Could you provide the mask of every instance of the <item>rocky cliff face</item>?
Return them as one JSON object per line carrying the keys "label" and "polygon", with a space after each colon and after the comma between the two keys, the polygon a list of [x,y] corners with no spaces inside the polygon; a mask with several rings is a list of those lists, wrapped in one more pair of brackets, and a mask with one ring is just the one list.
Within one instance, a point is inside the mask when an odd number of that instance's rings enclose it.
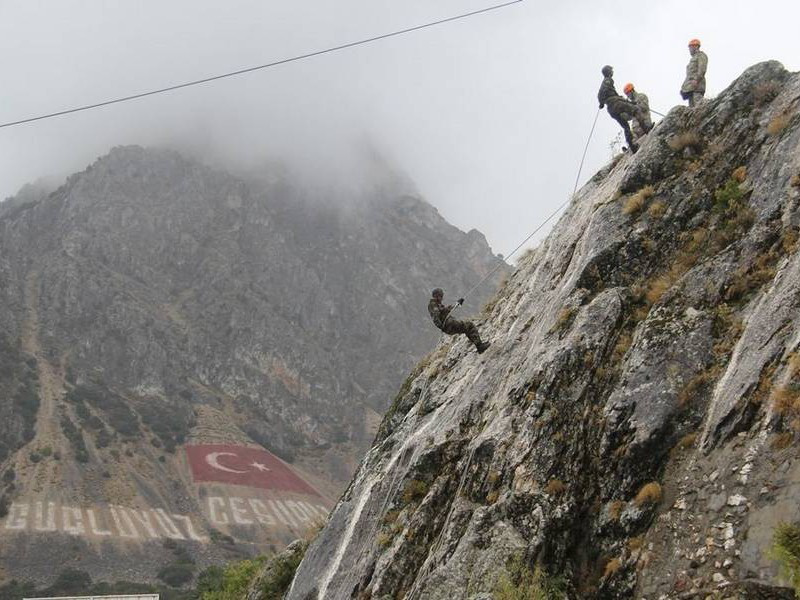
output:
{"label": "rocky cliff face", "polygon": [[425,310],[430,287],[465,290],[502,261],[493,256],[480,232],[459,232],[414,193],[391,178],[341,207],[311,198],[284,176],[239,178],[166,151],[118,147],[50,195],[31,189],[0,207],[0,425],[2,565],[11,576],[49,580],[59,568],[74,567],[103,578],[149,580],[167,564],[174,569],[161,577],[179,583],[197,566],[271,548],[292,540],[326,514],[375,432],[390,395],[413,364],[438,339]]}
{"label": "rocky cliff face", "polygon": [[790,74],[776,61],[752,66],[723,93],[694,110],[677,107],[649,135],[636,155],[621,157],[590,179],[542,245],[524,258],[480,323],[495,345],[479,356],[460,340],[447,340],[412,372],[384,420],[375,443],[298,569],[288,599],[490,598],[505,575],[536,568],[563,579],[571,598],[602,598],[776,597],[788,597],[766,552],[776,523],[800,519],[797,443],[800,432],[800,324],[800,255],[797,251],[800,193],[800,74]]}

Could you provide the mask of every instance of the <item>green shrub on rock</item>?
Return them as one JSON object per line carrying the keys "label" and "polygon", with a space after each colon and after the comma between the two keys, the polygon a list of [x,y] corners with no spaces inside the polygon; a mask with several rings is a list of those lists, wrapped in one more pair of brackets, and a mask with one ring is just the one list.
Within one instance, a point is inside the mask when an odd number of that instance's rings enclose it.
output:
{"label": "green shrub on rock", "polygon": [[800,523],[780,523],[775,529],[773,536],[773,543],[770,554],[773,559],[777,560],[780,564],[783,577],[789,581],[797,596],[800,597]]}
{"label": "green shrub on rock", "polygon": [[309,542],[298,540],[289,545],[284,551],[271,559],[265,568],[257,585],[257,600],[281,600],[287,592],[307,548]]}
{"label": "green shrub on rock", "polygon": [[215,567],[208,569],[201,574],[198,587],[202,600],[239,600],[245,598],[248,590],[253,580],[262,567],[265,561],[263,557],[245,560],[234,563],[222,569]]}
{"label": "green shrub on rock", "polygon": [[493,600],[563,600],[567,599],[566,590],[566,584],[562,578],[548,575],[539,565],[532,570],[518,557],[513,559],[507,567],[507,573],[502,576],[494,590]]}

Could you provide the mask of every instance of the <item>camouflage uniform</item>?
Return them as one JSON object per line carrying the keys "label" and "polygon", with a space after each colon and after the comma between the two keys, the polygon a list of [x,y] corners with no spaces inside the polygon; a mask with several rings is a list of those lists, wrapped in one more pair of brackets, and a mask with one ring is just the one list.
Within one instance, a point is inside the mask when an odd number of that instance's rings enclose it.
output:
{"label": "camouflage uniform", "polygon": [[610,116],[616,120],[623,129],[627,143],[634,153],[639,147],[635,142],[628,122],[634,118],[639,119],[639,110],[637,106],[620,96],[615,89],[612,77],[605,77],[598,93],[598,98],[600,109],[607,105],[607,110]]}
{"label": "camouflage uniform", "polygon": [[706,82],[705,77],[708,61],[707,55],[698,49],[691,57],[686,69],[686,77],[681,88],[681,95],[684,99],[689,101],[689,106],[694,107],[703,99],[706,87]]}
{"label": "camouflage uniform", "polygon": [[628,94],[628,99],[638,107],[639,111],[639,115],[632,125],[632,132],[637,140],[650,131],[653,126],[652,120],[650,116],[649,101],[647,95],[634,91]]}
{"label": "camouflage uniform", "polygon": [[454,309],[453,305],[445,306],[435,298],[430,298],[428,306],[428,312],[435,326],[448,335],[463,334],[478,348],[483,345],[480,335],[476,326],[470,321],[460,321],[449,317],[450,312]]}

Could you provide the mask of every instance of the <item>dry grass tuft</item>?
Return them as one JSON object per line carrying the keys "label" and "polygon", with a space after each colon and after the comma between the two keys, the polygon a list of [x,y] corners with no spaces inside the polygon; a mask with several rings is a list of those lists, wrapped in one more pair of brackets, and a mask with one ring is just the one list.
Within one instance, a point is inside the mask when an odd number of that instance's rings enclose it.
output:
{"label": "dry grass tuft", "polygon": [[397,520],[399,516],[401,511],[397,510],[390,510],[384,515],[383,522],[386,525],[390,525],[394,524]]}
{"label": "dry grass tuft", "polygon": [[651,482],[644,485],[640,490],[634,500],[635,504],[640,507],[649,504],[656,504],[662,499],[662,490],[661,485],[657,482]]}
{"label": "dry grass tuft", "polygon": [[783,432],[773,436],[770,444],[772,449],[777,451],[792,447],[794,439],[794,434],[790,432]]}
{"label": "dry grass tuft", "polygon": [[686,170],[690,172],[695,173],[697,172],[701,169],[702,165],[702,161],[698,160],[694,160],[686,164]]}
{"label": "dry grass tuft", "polygon": [[569,327],[577,311],[574,307],[565,307],[560,311],[554,324],[550,330],[550,333],[554,333],[562,331]]}
{"label": "dry grass tuft", "polygon": [[622,566],[622,562],[617,558],[613,558],[606,563],[604,571],[603,577],[607,579],[615,575],[619,571]]}
{"label": "dry grass tuft", "polygon": [[799,238],[797,230],[790,227],[783,230],[781,238],[781,244],[784,252],[788,254],[794,253],[797,247],[797,243]]}
{"label": "dry grass tuft", "polygon": [[648,215],[654,218],[659,218],[664,215],[666,211],[666,207],[664,203],[657,200],[652,203],[647,209]]}
{"label": "dry grass tuft", "polygon": [[744,324],[741,318],[736,316],[733,309],[727,304],[723,303],[718,306],[715,311],[714,334],[719,340],[713,347],[714,355],[719,359],[727,357],[733,349],[744,331]]}
{"label": "dry grass tuft", "polygon": [[389,533],[385,532],[380,532],[376,539],[378,545],[385,548],[392,544],[393,537]]}
{"label": "dry grass tuft", "polygon": [[405,505],[418,502],[426,496],[428,492],[428,485],[423,481],[415,479],[411,479],[406,485],[403,491],[402,498],[402,503]]}
{"label": "dry grass tuft", "polygon": [[776,136],[783,132],[789,124],[791,119],[790,115],[785,112],[774,117],[767,126],[767,133],[771,136]]}
{"label": "dry grass tuft", "polygon": [[637,537],[630,538],[627,542],[627,546],[630,552],[634,552],[640,549],[644,546],[645,541],[644,536],[635,536]]}
{"label": "dry grass tuft", "polygon": [[759,256],[752,265],[745,265],[736,270],[731,277],[729,284],[725,292],[725,299],[728,301],[737,301],[745,298],[752,292],[756,291],[774,279],[776,272],[776,268],[775,264],[779,258],[773,250]]}
{"label": "dry grass tuft", "polygon": [[648,305],[653,305],[672,287],[676,279],[671,270],[651,281],[645,294],[645,299]]}
{"label": "dry grass tuft", "polygon": [[751,93],[753,101],[756,106],[762,106],[774,100],[780,92],[783,86],[779,81],[771,80],[770,81],[762,82],[753,87]]}
{"label": "dry grass tuft", "polygon": [[631,313],[631,318],[634,323],[638,323],[646,319],[649,314],[649,308],[645,306],[639,306],[633,310],[632,315]]}
{"label": "dry grass tuft", "polygon": [[706,386],[715,380],[718,373],[718,368],[712,367],[701,372],[691,378],[679,393],[677,401],[680,408],[685,408],[691,405],[693,400],[698,396]]}
{"label": "dry grass tuft", "polygon": [[307,542],[310,543],[319,535],[324,528],[327,523],[327,518],[317,518],[312,521],[309,526],[302,538]]}
{"label": "dry grass tuft", "polygon": [[741,166],[732,171],[731,178],[740,183],[743,183],[747,178],[747,170],[745,166]]}
{"label": "dry grass tuft", "polygon": [[648,185],[636,192],[628,198],[623,207],[623,213],[627,215],[634,215],[638,214],[643,210],[647,200],[652,197],[655,191],[652,185]]}
{"label": "dry grass tuft", "polygon": [[619,336],[612,351],[610,359],[612,365],[616,365],[620,363],[631,346],[633,339],[631,333],[627,331],[623,331]]}
{"label": "dry grass tuft", "polygon": [[551,496],[561,495],[565,492],[567,488],[565,484],[561,480],[553,478],[549,481],[545,488],[546,493]]}
{"label": "dry grass tuft", "polygon": [[618,521],[624,508],[625,504],[622,500],[615,500],[610,503],[608,510],[608,515],[610,520]]}
{"label": "dry grass tuft", "polygon": [[615,449],[612,454],[615,459],[620,460],[626,456],[629,448],[628,444],[622,444]]}
{"label": "dry grass tuft", "polygon": [[499,491],[495,490],[493,490],[487,494],[486,499],[487,504],[494,504],[497,500],[499,496]]}
{"label": "dry grass tuft", "polygon": [[787,362],[788,374],[789,378],[795,378],[800,372],[800,352],[796,351],[792,351],[787,357]]}
{"label": "dry grass tuft", "polygon": [[795,431],[800,431],[800,389],[795,383],[780,387],[772,392],[772,400],[775,413],[783,417],[787,422],[790,428]]}
{"label": "dry grass tuft", "polygon": [[696,132],[690,131],[685,131],[671,137],[666,144],[670,147],[669,148],[676,152],[682,151],[686,148],[699,149],[700,145],[700,139]]}
{"label": "dry grass tuft", "polygon": [[774,375],[779,366],[779,362],[772,362],[763,367],[760,374],[758,384],[755,389],[751,394],[749,400],[752,406],[759,406],[763,405],[765,401],[769,401],[774,391]]}
{"label": "dry grass tuft", "polygon": [[692,432],[683,436],[676,445],[676,448],[680,450],[686,450],[694,446],[695,443],[698,436],[697,432]]}
{"label": "dry grass tuft", "polygon": [[800,174],[796,174],[791,177],[790,181],[790,185],[794,187],[800,187]]}

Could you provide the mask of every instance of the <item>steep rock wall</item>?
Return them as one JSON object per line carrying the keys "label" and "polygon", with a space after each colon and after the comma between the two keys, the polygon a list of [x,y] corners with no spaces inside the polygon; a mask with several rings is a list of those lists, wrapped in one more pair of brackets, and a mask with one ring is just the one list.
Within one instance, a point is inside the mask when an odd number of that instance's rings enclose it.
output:
{"label": "steep rock wall", "polygon": [[752,66],[724,92],[693,110],[677,107],[649,135],[636,155],[620,157],[585,184],[544,243],[524,258],[479,324],[494,346],[479,356],[462,340],[447,340],[411,374],[387,415],[371,450],[298,569],[288,599],[489,598],[513,559],[565,578],[573,598],[648,598],[699,597],[719,591],[787,596],[766,553],[775,523],[800,517],[796,496],[800,475],[797,409],[798,362],[795,353],[800,337],[797,315],[800,256],[796,251],[800,193],[800,75],[787,73],[778,62]]}

